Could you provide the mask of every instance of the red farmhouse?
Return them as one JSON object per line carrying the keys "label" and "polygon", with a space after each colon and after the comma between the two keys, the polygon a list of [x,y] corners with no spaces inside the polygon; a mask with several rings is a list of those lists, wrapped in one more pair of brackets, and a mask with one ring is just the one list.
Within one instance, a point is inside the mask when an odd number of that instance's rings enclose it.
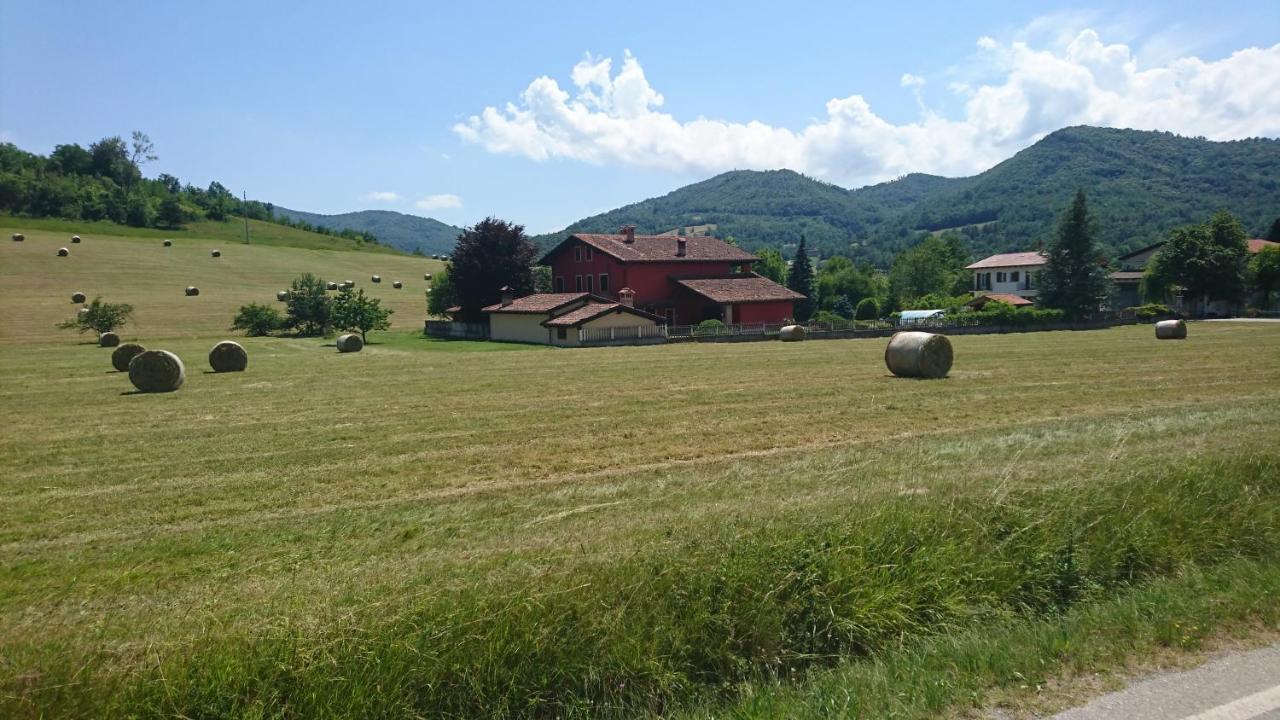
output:
{"label": "red farmhouse", "polygon": [[618,234],[573,234],[544,255],[539,264],[551,267],[554,292],[586,292],[614,299],[623,287],[634,291],[634,307],[662,317],[671,325],[692,325],[707,319],[719,319],[729,324],[780,323],[793,318],[793,302],[805,297],[751,271],[751,265],[758,260],[754,255],[711,236],[680,237],[671,235],[647,236],[635,234],[633,226],[627,226]]}

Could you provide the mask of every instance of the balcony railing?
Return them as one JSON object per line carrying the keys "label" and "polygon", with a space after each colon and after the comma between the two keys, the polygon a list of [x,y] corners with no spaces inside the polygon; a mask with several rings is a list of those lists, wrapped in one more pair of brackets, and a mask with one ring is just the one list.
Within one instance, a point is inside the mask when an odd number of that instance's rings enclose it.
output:
{"label": "balcony railing", "polygon": [[644,326],[611,327],[603,328],[582,328],[578,330],[580,344],[597,344],[661,338],[666,338],[668,328],[665,324]]}

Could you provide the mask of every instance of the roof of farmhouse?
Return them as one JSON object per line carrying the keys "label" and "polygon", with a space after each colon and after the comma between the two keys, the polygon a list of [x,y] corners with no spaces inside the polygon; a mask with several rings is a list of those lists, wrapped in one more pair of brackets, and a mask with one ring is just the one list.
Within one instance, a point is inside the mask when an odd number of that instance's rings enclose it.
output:
{"label": "roof of farmhouse", "polygon": [[[571,235],[543,256],[538,262],[545,265],[568,243],[576,239],[622,262],[751,262],[759,259],[753,254],[713,237],[705,236],[682,237],[671,235],[648,236],[644,235],[634,235],[634,241],[628,242],[625,234],[598,234],[580,233]],[[680,241],[684,242],[684,255],[678,255]]]}
{"label": "roof of farmhouse", "polygon": [[752,273],[733,277],[675,279],[678,284],[717,303],[765,302],[772,301],[791,301],[806,297],[769,279]]}
{"label": "roof of farmhouse", "polygon": [[[482,312],[529,313],[547,313],[576,301],[594,297],[589,293],[581,292],[573,293],[545,293],[533,294],[515,299],[508,305],[498,303],[482,308]],[[604,302],[604,298],[599,298]]]}
{"label": "roof of farmhouse", "polygon": [[971,270],[978,269],[1012,267],[1037,266],[1046,264],[1047,258],[1042,252],[1023,252],[1019,253],[1009,253],[993,255],[969,265],[965,268]]}

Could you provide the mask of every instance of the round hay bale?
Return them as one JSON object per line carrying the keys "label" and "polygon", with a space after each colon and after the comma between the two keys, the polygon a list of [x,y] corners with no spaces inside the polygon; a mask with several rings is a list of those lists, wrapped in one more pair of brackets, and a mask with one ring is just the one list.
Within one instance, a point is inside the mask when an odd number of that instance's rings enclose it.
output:
{"label": "round hay bale", "polygon": [[86,295],[82,292],[76,291],[71,296],[71,302],[75,304],[83,304],[86,300]]}
{"label": "round hay bale", "polygon": [[78,312],[78,317],[83,317],[89,314],[90,311],[89,308],[80,308]]}
{"label": "round hay bale", "polygon": [[25,235],[18,233],[13,233],[11,237],[12,241],[17,242],[21,242],[25,240]]}
{"label": "round hay bale", "polygon": [[57,255],[59,257],[65,257],[69,256],[69,249],[65,247],[58,248]]}
{"label": "round hay bale", "polygon": [[129,379],[138,390],[148,393],[176,391],[185,381],[185,369],[179,357],[171,352],[163,350],[147,350],[136,355],[131,361],[128,368]]}
{"label": "round hay bale", "polygon": [[172,240],[168,239],[164,239],[166,240],[163,240],[163,245],[164,247],[168,247],[172,246]]}
{"label": "round hay bale", "polygon": [[400,281],[394,281],[391,286],[395,289],[400,289],[403,287],[403,283]]}
{"label": "round hay bale", "polygon": [[186,296],[198,296],[200,291],[197,287],[193,286],[188,286],[185,290]]}
{"label": "round hay bale", "polygon": [[362,348],[364,343],[361,337],[356,334],[344,334],[337,337],[336,343],[338,351],[342,353],[359,352]]}
{"label": "round hay bale", "polygon": [[216,258],[220,257],[221,255],[220,250],[214,250],[212,251],[211,252],[211,257]]}
{"label": "round hay bale", "polygon": [[209,353],[209,364],[215,373],[245,371],[248,362],[247,353],[241,344],[231,341],[223,341],[216,344]]}
{"label": "round hay bale", "polygon": [[278,301],[284,302],[288,300],[288,291],[277,291],[276,296]]}
{"label": "round hay bale", "polygon": [[374,275],[372,276],[371,277],[371,281],[375,283],[380,283],[382,278],[378,275]]}
{"label": "round hay bale", "polygon": [[335,282],[327,282],[326,287],[328,291],[333,291],[338,289],[338,284]]}
{"label": "round hay bale", "polygon": [[348,279],[348,280],[343,281],[342,285],[348,288],[354,287],[356,281]]}
{"label": "round hay bale", "polygon": [[951,368],[953,360],[953,351],[949,339],[944,335],[915,331],[905,331],[893,334],[885,351],[885,362],[889,370],[895,375],[902,377],[930,378],[934,379],[945,377]]}
{"label": "round hay bale", "polygon": [[429,281],[430,281],[432,277],[432,273],[425,273],[423,277],[424,277],[424,280]]}
{"label": "round hay bale", "polygon": [[74,244],[78,244],[81,243],[81,237],[77,235],[73,235],[71,238],[71,242]]}
{"label": "round hay bale", "polygon": [[1187,330],[1185,321],[1181,319],[1168,320],[1160,321],[1155,324],[1155,333],[1157,339],[1185,339],[1187,336]]}
{"label": "round hay bale", "polygon": [[145,347],[139,344],[133,343],[126,343],[118,346],[112,353],[111,360],[113,367],[120,372],[128,372],[130,363],[135,356],[145,351]]}
{"label": "round hay bale", "polygon": [[117,347],[120,343],[120,338],[115,332],[105,332],[100,334],[99,339],[99,343],[100,347]]}
{"label": "round hay bale", "polygon": [[806,329],[802,326],[798,325],[789,325],[781,328],[779,335],[779,339],[784,342],[789,342],[802,341],[806,339],[807,333]]}

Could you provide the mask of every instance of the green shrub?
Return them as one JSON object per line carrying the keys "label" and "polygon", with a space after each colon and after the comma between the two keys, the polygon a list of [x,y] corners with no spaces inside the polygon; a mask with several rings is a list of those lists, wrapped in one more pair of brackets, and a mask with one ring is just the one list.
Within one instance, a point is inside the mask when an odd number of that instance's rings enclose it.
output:
{"label": "green shrub", "polygon": [[713,336],[717,335],[728,334],[728,328],[722,321],[715,319],[708,319],[699,323],[694,330],[694,334],[700,336]]}
{"label": "green shrub", "polygon": [[243,330],[247,336],[266,336],[283,327],[285,322],[284,317],[274,308],[270,306],[256,303],[252,303],[247,305],[241,306],[231,325],[231,330]]}
{"label": "green shrub", "polygon": [[1167,305],[1156,303],[1150,303],[1125,309],[1128,311],[1132,311],[1139,320],[1150,320],[1163,317],[1168,317],[1174,314],[1172,310]]}
{"label": "green shrub", "polygon": [[874,298],[867,297],[861,300],[856,307],[854,318],[861,321],[877,319],[879,314],[879,308]]}
{"label": "green shrub", "polygon": [[855,310],[847,295],[841,295],[832,305],[831,311],[835,314],[846,320],[853,319]]}
{"label": "green shrub", "polygon": [[1029,307],[1016,308],[1005,302],[990,302],[985,305],[982,310],[973,312],[971,315],[980,319],[980,324],[1022,327],[1066,321],[1066,313],[1058,309],[1044,309]]}
{"label": "green shrub", "polygon": [[99,334],[107,332],[112,332],[122,327],[132,318],[133,308],[130,304],[103,302],[100,298],[96,298],[84,308],[88,312],[78,312],[77,316],[58,325],[58,327],[66,329],[76,329],[81,333],[92,331]]}
{"label": "green shrub", "polygon": [[830,311],[819,311],[811,318],[811,322],[822,323],[831,325],[833,329],[845,327],[851,324],[849,319]]}

